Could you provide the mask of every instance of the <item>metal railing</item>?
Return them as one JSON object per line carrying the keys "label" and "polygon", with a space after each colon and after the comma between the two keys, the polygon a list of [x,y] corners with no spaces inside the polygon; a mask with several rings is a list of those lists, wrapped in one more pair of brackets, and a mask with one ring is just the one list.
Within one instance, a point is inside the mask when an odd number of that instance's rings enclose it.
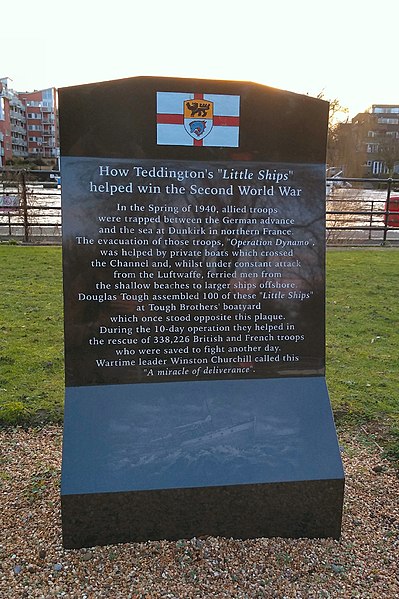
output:
{"label": "metal railing", "polygon": [[390,178],[383,179],[375,178],[355,178],[333,177],[327,179],[326,210],[326,223],[327,245],[399,245],[399,224],[396,218],[398,212],[393,209],[392,197],[399,196],[399,180]]}
{"label": "metal railing", "polygon": [[[326,237],[328,245],[399,245],[399,213],[390,209],[390,198],[399,194],[399,180],[390,178],[384,179],[331,177],[327,179],[326,208]],[[26,243],[61,243],[62,230],[61,213],[61,196],[60,173],[56,171],[50,171],[0,168],[0,241],[14,240]]]}
{"label": "metal railing", "polygon": [[0,240],[14,240],[26,243],[61,243],[62,232],[61,221],[61,196],[60,175],[59,171],[51,171],[1,168],[0,173]]}

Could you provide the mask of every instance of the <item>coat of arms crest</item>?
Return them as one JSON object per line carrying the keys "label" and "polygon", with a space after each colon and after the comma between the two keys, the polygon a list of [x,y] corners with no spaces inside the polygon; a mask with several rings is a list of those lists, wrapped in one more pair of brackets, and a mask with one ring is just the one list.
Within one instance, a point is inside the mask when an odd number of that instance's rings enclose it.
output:
{"label": "coat of arms crest", "polygon": [[200,140],[206,137],[211,131],[213,127],[213,116],[214,112],[213,107],[213,102],[208,100],[198,99],[188,99],[183,102],[184,112],[183,110],[184,118],[184,128],[191,137],[196,140]]}

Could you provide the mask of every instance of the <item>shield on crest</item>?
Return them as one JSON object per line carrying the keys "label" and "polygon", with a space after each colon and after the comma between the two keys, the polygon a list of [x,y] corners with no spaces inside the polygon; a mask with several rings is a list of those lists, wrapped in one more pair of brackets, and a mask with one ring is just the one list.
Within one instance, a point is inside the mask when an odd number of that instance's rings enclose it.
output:
{"label": "shield on crest", "polygon": [[212,101],[195,98],[185,100],[183,104],[184,110],[184,127],[188,134],[195,140],[201,140],[207,136],[211,131],[213,127],[214,106]]}

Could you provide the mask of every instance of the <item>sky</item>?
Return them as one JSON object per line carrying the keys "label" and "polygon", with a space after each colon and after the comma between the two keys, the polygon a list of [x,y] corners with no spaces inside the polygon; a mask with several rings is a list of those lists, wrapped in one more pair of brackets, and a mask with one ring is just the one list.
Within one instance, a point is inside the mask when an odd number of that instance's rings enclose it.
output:
{"label": "sky", "polygon": [[398,0],[386,0],[379,5],[369,0],[125,0],[74,0],[33,3],[29,0],[20,0],[16,3],[7,2],[0,9],[1,38],[0,77],[10,77],[12,90],[23,91],[77,85],[143,75],[250,81],[293,92],[315,96],[322,94],[325,100],[337,100],[349,112],[341,118],[352,118],[375,103],[399,104],[399,84],[397,78],[397,29]]}

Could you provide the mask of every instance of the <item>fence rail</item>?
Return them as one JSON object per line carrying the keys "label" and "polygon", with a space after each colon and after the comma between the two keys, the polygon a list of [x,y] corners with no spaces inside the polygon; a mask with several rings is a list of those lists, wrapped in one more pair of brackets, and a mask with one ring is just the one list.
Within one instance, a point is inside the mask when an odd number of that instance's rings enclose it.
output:
{"label": "fence rail", "polygon": [[399,197],[399,180],[390,178],[385,179],[369,178],[353,178],[333,177],[327,179],[326,192],[326,228],[328,245],[384,245],[388,244],[399,245],[399,220],[398,205],[395,200]]}
{"label": "fence rail", "polygon": [[[383,179],[331,177],[326,180],[326,236],[328,245],[399,245],[399,201],[399,180],[387,178]],[[61,211],[61,194],[60,173],[56,171],[33,171],[3,168],[0,171],[0,241],[14,240],[26,243],[61,243],[62,230]]]}
{"label": "fence rail", "polygon": [[30,170],[2,168],[0,172],[0,240],[12,239],[29,243],[60,243],[62,234],[61,211],[61,196],[60,175],[59,171]]}

